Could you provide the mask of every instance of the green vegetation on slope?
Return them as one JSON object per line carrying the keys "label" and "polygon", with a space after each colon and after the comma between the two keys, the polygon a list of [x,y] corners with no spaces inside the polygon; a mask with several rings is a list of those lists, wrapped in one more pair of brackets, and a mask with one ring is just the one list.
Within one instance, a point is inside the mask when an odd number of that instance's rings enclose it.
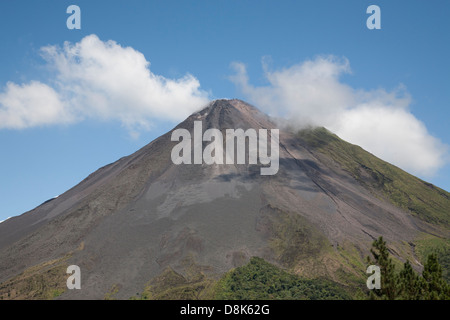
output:
{"label": "green vegetation on slope", "polygon": [[216,287],[215,299],[234,300],[277,299],[314,300],[330,300],[351,299],[351,296],[341,287],[335,283],[324,279],[303,279],[295,275],[289,273],[267,262],[261,258],[253,257],[248,264],[230,271],[219,281]]}
{"label": "green vegetation on slope", "polygon": [[363,185],[376,193],[381,193],[395,205],[405,210],[409,211],[414,215],[425,221],[448,228],[450,227],[450,193],[420,179],[376,157],[360,147],[346,142],[322,127],[323,128],[305,129],[298,132],[297,136],[308,145],[324,154],[329,156],[338,163]]}
{"label": "green vegetation on slope", "polygon": [[262,211],[260,224],[265,224],[270,233],[270,243],[271,247],[274,251],[277,260],[284,266],[290,268],[294,267],[301,260],[314,257],[318,257],[330,244],[323,234],[320,233],[315,226],[310,223],[303,217],[297,214],[291,213],[287,213],[269,205]]}
{"label": "green vegetation on slope", "polygon": [[[358,146],[348,143],[324,128],[315,128],[298,131],[297,136],[304,144],[335,161],[355,179],[376,196],[388,199],[392,204],[408,212],[422,220],[449,231],[450,225],[450,193],[420,179],[380,159]],[[414,243],[417,257],[423,264],[432,253],[436,255],[442,267],[444,280],[450,281],[450,240],[445,237],[445,231],[440,235],[422,234]]]}
{"label": "green vegetation on slope", "polygon": [[438,259],[440,264],[442,267],[443,277],[446,281],[450,283],[450,239],[446,238],[442,238],[427,234],[423,234],[422,236],[418,238],[415,250],[417,252],[418,256],[421,261],[426,261],[428,256],[435,254]]}
{"label": "green vegetation on slope", "polygon": [[134,297],[131,297],[132,300],[197,300],[212,299],[213,295],[213,290],[216,280],[210,278],[203,272],[209,268],[197,264],[192,256],[187,256],[182,262],[184,271],[184,275],[180,274],[170,267],[165,268],[163,272],[149,281],[145,287],[143,292]]}
{"label": "green vegetation on slope", "polygon": [[48,300],[56,298],[67,290],[66,281],[68,276],[66,272],[68,265],[66,262],[69,257],[69,255],[62,258],[48,261],[29,268],[20,274],[13,278],[0,284],[0,300]]}
{"label": "green vegetation on slope", "polygon": [[266,205],[261,211],[261,215],[258,219],[258,228],[265,230],[269,240],[269,244],[273,254],[273,259],[288,271],[303,277],[310,278],[326,278],[339,283],[350,286],[356,286],[364,283],[362,278],[364,274],[360,272],[365,270],[364,260],[362,259],[359,251],[350,243],[342,243],[335,248],[318,228],[301,215],[291,212],[286,212],[270,205]]}
{"label": "green vegetation on slope", "polygon": [[162,274],[156,277],[147,285],[142,294],[130,299],[137,300],[192,300],[211,299],[212,294],[210,293],[213,284],[212,280],[207,279],[205,275],[200,274],[195,278],[191,279],[187,279],[182,275],[176,272],[171,268],[167,268]]}

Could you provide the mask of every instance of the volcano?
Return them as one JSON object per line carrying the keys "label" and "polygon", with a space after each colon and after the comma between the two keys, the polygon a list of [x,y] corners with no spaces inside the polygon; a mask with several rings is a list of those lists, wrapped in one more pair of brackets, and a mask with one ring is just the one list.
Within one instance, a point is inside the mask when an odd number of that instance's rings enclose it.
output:
{"label": "volcano", "polygon": [[[409,260],[417,270],[421,268],[425,248],[437,243],[448,243],[450,232],[450,193],[415,177],[336,136],[325,128],[310,128],[299,130],[283,125],[242,100],[214,100],[168,132],[134,153],[99,169],[70,190],[28,212],[0,223],[0,296],[11,299],[46,298],[71,299],[129,299],[152,287],[154,292],[166,292],[161,298],[174,298],[167,293],[176,286],[194,290],[197,298],[208,297],[216,281],[231,269],[247,264],[251,257],[259,257],[285,270],[309,278],[325,278],[348,287],[365,285],[365,260],[373,240],[381,236],[388,242],[391,253],[400,261]],[[196,162],[175,164],[171,159],[172,150],[179,142],[172,139],[173,130],[184,129],[194,136],[195,123],[201,123],[203,130],[217,129],[225,134],[227,129],[279,130],[279,169],[274,175],[260,175],[262,163],[209,164]],[[81,271],[81,290],[66,288],[66,267],[77,264]],[[252,150],[247,147],[247,159]],[[202,141],[204,148],[209,142]]]}

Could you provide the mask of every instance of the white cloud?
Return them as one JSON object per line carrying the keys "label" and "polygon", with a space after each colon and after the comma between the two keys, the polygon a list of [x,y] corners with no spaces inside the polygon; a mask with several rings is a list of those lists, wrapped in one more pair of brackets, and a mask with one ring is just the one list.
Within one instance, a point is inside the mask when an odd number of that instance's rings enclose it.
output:
{"label": "white cloud", "polygon": [[102,41],[95,35],[91,35],[74,44],[65,41],[63,46],[47,46],[40,49],[49,67],[56,73],[55,81],[49,84],[35,82],[25,85],[8,84],[0,97],[0,119],[8,120],[4,127],[23,128],[91,118],[105,120],[118,120],[132,132],[148,128],[152,121],[160,119],[178,121],[183,119],[208,102],[208,93],[200,89],[200,83],[196,78],[189,74],[179,79],[169,79],[151,72],[149,63],[143,54],[130,47],[123,47],[114,41]]}
{"label": "white cloud", "polygon": [[18,85],[11,82],[8,82],[4,90],[0,95],[0,128],[20,129],[29,127],[59,123],[67,123],[73,121],[74,117],[65,109],[64,104],[55,90],[49,86],[39,82],[33,81],[28,84]]}
{"label": "white cloud", "polygon": [[345,59],[328,56],[314,59],[282,70],[270,71],[264,66],[265,76],[270,85],[257,87],[250,84],[245,66],[241,63],[232,63],[235,73],[231,79],[242,91],[246,98],[269,114],[290,119],[300,125],[311,125],[325,126],[345,140],[358,145],[381,158],[415,174],[431,177],[445,162],[447,146],[428,133],[424,124],[409,111],[411,100],[410,96],[402,86],[390,93],[382,89],[368,91],[355,89],[339,80],[342,74],[351,72],[349,62]]}
{"label": "white cloud", "polygon": [[272,115],[295,117],[300,123],[321,125],[325,122],[329,122],[334,117],[329,112],[337,113],[342,112],[354,98],[354,94],[352,88],[338,81],[338,77],[341,73],[350,71],[348,61],[338,61],[334,58],[321,58],[278,71],[270,72],[265,67],[265,76],[271,85],[263,87],[255,87],[249,84],[245,66],[240,63],[233,63],[232,66],[237,73],[231,78],[240,88],[245,95],[256,105]]}
{"label": "white cloud", "polygon": [[330,126],[341,138],[361,146],[372,153],[408,171],[429,177],[435,174],[437,170],[445,164],[445,151],[447,147],[436,138],[429,134],[424,124],[414,117],[408,110],[397,108],[390,108],[383,106],[362,105],[356,108],[348,110],[340,116],[336,124]]}

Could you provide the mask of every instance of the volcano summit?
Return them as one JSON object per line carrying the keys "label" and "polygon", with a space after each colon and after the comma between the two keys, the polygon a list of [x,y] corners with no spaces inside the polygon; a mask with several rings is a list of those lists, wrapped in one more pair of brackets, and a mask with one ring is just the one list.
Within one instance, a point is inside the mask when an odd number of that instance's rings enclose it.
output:
{"label": "volcano summit", "polygon": [[[324,128],[296,130],[279,128],[275,121],[252,106],[240,100],[216,100],[137,152],[99,169],[70,190],[28,212],[0,223],[0,296],[13,298],[101,299],[108,297],[127,299],[150,289],[152,298],[212,298],[218,280],[231,269],[248,263],[252,257],[259,257],[289,272],[310,278],[326,278],[350,289],[365,286],[365,259],[373,240],[381,236],[387,241],[394,256],[401,261],[408,259],[419,270],[422,264],[422,249],[433,243],[447,243],[449,237],[450,209],[450,194],[379,159],[357,146],[345,142]],[[246,142],[230,147],[209,149],[211,157],[226,159],[226,151],[245,150],[245,156],[235,161],[195,161],[196,152],[184,154],[197,143],[203,150],[227,137],[227,129],[239,129],[247,133],[250,148],[243,148]],[[264,148],[259,150],[260,161],[254,161],[255,147],[251,148],[252,132],[271,132],[271,157]],[[81,290],[67,290],[65,269],[70,265],[81,267]],[[186,150],[181,147],[178,133],[194,138],[199,125],[206,131],[213,128],[214,143],[202,145],[212,140],[195,138],[183,140]],[[260,175],[270,159],[275,166],[274,145],[278,146],[279,168],[275,175]],[[185,160],[176,163],[172,161],[173,150]]]}

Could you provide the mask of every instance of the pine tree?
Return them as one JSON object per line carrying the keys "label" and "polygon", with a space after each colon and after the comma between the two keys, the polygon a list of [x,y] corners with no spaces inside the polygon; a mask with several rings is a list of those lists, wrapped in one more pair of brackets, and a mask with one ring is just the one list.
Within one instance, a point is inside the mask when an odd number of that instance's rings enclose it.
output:
{"label": "pine tree", "polygon": [[397,298],[399,292],[398,283],[398,277],[395,273],[395,266],[392,260],[389,256],[389,252],[385,242],[381,236],[373,242],[371,252],[375,260],[371,260],[368,256],[368,263],[376,265],[380,267],[381,277],[381,289],[376,289],[372,290],[371,296],[372,300],[374,298],[387,299],[392,300]]}
{"label": "pine tree", "polygon": [[450,287],[442,277],[442,269],[438,261],[438,257],[435,253],[431,253],[428,257],[423,269],[422,275],[421,288],[423,292],[423,298],[427,300],[433,300],[450,299]]}
{"label": "pine tree", "polygon": [[406,300],[417,300],[421,298],[422,294],[421,282],[419,276],[412,268],[411,264],[407,260],[399,274],[399,299]]}

